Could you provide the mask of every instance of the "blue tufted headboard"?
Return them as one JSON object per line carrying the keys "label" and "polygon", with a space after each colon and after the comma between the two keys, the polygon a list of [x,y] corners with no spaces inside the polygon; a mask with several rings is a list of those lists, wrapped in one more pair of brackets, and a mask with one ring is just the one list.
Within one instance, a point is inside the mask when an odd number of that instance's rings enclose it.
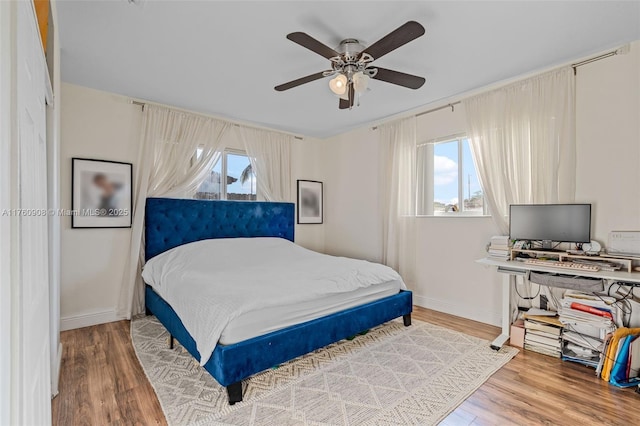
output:
{"label": "blue tufted headboard", "polygon": [[279,237],[294,241],[294,203],[231,201],[219,201],[184,199],[149,198],[146,200],[145,219],[145,259],[147,260],[170,249],[187,243],[206,239],[244,237]]}

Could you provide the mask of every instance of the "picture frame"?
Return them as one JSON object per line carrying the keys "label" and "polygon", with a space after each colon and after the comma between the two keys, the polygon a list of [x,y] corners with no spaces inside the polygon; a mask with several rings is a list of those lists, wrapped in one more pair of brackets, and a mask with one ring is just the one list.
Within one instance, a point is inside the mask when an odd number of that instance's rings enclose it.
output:
{"label": "picture frame", "polygon": [[71,210],[72,228],[130,228],[132,224],[132,163],[73,157],[72,162],[72,183]]}
{"label": "picture frame", "polygon": [[297,180],[297,224],[323,224],[323,183],[319,181],[303,180]]}

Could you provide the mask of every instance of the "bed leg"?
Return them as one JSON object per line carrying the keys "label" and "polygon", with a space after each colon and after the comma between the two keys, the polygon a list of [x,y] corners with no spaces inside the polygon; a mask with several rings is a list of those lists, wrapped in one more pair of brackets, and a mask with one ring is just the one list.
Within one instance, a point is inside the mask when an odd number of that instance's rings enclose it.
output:
{"label": "bed leg", "polygon": [[242,383],[241,381],[232,384],[226,387],[228,395],[229,405],[233,405],[237,402],[241,402],[243,397],[242,394]]}
{"label": "bed leg", "polygon": [[174,347],[174,338],[170,333],[169,338],[169,349],[173,349]]}
{"label": "bed leg", "polygon": [[151,310],[148,309],[150,308],[145,307],[145,315],[147,316],[151,316],[152,314]]}
{"label": "bed leg", "polygon": [[405,327],[407,327],[411,325],[411,314],[406,314],[408,315],[403,315],[403,322]]}

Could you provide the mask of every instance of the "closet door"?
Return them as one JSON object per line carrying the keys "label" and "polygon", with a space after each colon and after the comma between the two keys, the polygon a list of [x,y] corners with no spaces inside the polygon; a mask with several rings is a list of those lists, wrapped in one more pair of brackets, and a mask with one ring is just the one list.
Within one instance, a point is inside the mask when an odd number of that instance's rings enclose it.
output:
{"label": "closet door", "polygon": [[19,397],[17,406],[20,424],[42,425],[51,423],[49,308],[47,201],[46,122],[45,98],[46,94],[45,73],[46,66],[32,2],[17,2],[17,75],[17,151],[18,155],[17,186],[17,203],[20,209],[15,230],[17,238],[12,251],[19,253],[14,272],[18,285],[13,288],[18,293],[14,299],[14,317],[16,322],[19,356],[13,359],[18,365],[14,391],[18,392]]}

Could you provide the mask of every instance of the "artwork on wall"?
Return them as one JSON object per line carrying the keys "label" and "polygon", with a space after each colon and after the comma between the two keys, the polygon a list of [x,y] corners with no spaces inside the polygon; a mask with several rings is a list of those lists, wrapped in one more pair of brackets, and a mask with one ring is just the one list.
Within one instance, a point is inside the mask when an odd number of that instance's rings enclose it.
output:
{"label": "artwork on wall", "polygon": [[72,158],[72,228],[124,228],[131,227],[132,219],[132,164],[119,162],[92,159]]}
{"label": "artwork on wall", "polygon": [[318,181],[298,180],[297,185],[298,192],[297,197],[297,209],[298,213],[297,220],[298,224],[323,224],[323,183]]}

